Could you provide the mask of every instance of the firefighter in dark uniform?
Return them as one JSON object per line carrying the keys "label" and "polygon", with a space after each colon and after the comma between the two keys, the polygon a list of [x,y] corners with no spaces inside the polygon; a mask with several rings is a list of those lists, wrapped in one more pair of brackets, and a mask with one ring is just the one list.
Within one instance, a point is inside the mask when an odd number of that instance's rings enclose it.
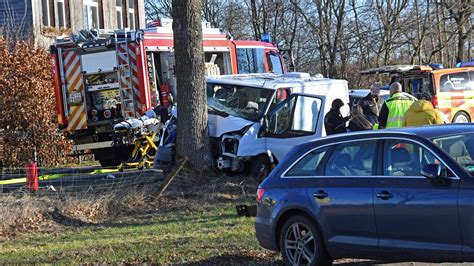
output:
{"label": "firefighter in dark uniform", "polygon": [[347,131],[346,126],[346,122],[348,121],[350,117],[343,117],[340,111],[340,110],[344,105],[343,101],[340,99],[335,99],[332,103],[331,108],[327,114],[326,115],[324,120],[324,124],[327,136],[328,135],[348,132]]}

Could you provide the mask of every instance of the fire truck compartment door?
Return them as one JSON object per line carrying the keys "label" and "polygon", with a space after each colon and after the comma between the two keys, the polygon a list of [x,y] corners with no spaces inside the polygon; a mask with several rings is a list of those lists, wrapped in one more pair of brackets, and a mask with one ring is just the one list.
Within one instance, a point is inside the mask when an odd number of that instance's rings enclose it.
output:
{"label": "fire truck compartment door", "polygon": [[85,99],[86,99],[85,94],[83,80],[81,70],[81,57],[76,50],[69,50],[62,53],[63,81],[63,90],[68,93],[65,94],[67,100],[66,105],[68,125],[67,126],[66,131],[73,131],[85,129],[87,128],[87,111]]}
{"label": "fire truck compartment door", "polygon": [[105,72],[109,72],[113,71],[117,66],[117,59],[116,55],[115,50],[111,51],[108,51],[96,53],[87,54],[83,54],[81,59],[82,63],[82,70],[87,74]]}

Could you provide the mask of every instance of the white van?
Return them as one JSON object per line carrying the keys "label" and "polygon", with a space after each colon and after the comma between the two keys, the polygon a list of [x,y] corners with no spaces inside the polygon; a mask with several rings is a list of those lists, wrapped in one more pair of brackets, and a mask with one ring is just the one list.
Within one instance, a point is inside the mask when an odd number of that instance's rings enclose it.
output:
{"label": "white van", "polygon": [[[339,98],[345,103],[349,103],[348,86],[346,80],[339,80],[320,77],[311,77],[306,73],[298,73],[294,72],[281,75],[261,74],[233,75],[207,78],[207,87],[209,122],[209,133],[214,154],[218,168],[234,171],[241,171],[248,169],[251,175],[259,178],[267,175],[272,161],[278,163],[295,146],[325,135],[324,124],[324,116],[329,110],[334,99]],[[343,115],[350,113],[346,104],[341,111]]]}

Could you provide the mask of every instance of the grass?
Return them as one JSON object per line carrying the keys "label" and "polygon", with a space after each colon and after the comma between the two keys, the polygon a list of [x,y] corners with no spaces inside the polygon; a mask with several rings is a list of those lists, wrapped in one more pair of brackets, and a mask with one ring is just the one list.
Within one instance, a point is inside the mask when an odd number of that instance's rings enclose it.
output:
{"label": "grass", "polygon": [[70,227],[65,230],[55,234],[33,233],[22,235],[6,242],[0,242],[0,263],[103,263],[135,263],[146,262],[162,264],[176,263],[183,264],[234,264],[281,263],[279,256],[275,253],[262,249],[256,240],[254,226],[254,218],[240,217],[236,215],[234,203],[213,203],[198,207],[175,210],[162,213],[149,214],[147,218],[96,225],[91,225],[79,227]]}

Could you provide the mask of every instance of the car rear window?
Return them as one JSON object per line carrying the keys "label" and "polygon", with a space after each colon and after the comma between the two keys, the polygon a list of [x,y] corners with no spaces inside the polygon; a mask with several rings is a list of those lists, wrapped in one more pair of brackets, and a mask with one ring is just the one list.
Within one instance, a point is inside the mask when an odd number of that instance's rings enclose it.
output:
{"label": "car rear window", "polygon": [[432,139],[436,145],[442,149],[455,161],[462,167],[468,171],[472,177],[474,175],[474,133],[464,133],[466,134],[461,134],[444,137]]}

